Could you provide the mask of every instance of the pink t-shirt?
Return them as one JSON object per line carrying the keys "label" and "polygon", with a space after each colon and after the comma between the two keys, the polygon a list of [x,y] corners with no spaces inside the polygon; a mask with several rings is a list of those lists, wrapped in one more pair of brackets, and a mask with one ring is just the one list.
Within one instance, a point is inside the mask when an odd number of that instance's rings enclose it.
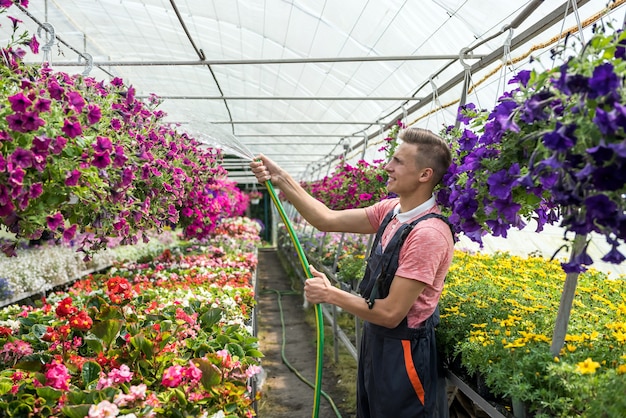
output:
{"label": "pink t-shirt", "polygon": [[[407,314],[408,326],[412,328],[417,328],[433,313],[438,303],[443,287],[445,278],[452,260],[454,249],[454,242],[448,225],[440,219],[432,218],[419,222],[409,234],[400,251],[398,266],[396,276],[423,282],[426,286]],[[376,229],[380,226],[387,213],[399,204],[399,198],[383,200],[366,209],[366,213],[372,226]],[[382,236],[381,241],[383,248],[388,244],[400,223],[397,216],[391,220]],[[417,214],[405,222],[408,223],[428,213],[441,213],[436,205]]]}

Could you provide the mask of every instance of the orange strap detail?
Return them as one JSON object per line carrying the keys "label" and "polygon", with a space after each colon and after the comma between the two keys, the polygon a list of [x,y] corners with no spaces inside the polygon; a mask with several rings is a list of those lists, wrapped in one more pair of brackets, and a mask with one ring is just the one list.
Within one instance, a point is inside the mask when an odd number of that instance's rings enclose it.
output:
{"label": "orange strap detail", "polygon": [[404,355],[405,368],[409,378],[417,396],[424,406],[424,390],[422,384],[418,375],[415,369],[411,351],[411,342],[408,340],[402,340],[403,351]]}

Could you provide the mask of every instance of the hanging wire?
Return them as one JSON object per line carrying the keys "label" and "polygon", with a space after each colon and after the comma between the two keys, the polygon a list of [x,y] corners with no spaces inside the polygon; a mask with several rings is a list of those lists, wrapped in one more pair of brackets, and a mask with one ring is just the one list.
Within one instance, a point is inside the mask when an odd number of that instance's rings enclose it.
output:
{"label": "hanging wire", "polygon": [[[441,108],[441,104],[439,100],[438,89],[433,79],[432,74],[429,78],[429,82],[431,86],[432,91],[432,95],[431,106],[426,122],[426,128],[427,130],[430,120],[430,116],[435,113],[435,124],[437,124],[437,117],[436,110]],[[381,129],[382,131],[382,126]]]}
{"label": "hanging wire", "polygon": [[576,0],[571,0],[575,18],[577,23],[579,38],[580,36],[580,40],[583,45],[585,44],[583,31],[582,28],[580,17]]}
{"label": "hanging wire", "polygon": [[501,68],[500,75],[496,89],[496,96],[494,102],[495,104],[502,93],[503,95],[506,85],[506,80],[507,70],[508,66],[512,64],[511,48],[511,44],[513,35],[513,28],[510,28],[506,39],[503,45],[503,53],[502,64]]}
{"label": "hanging wire", "polygon": [[[465,62],[464,58],[466,54],[470,49],[466,47],[461,49],[459,53],[459,61],[463,67],[464,71],[464,78],[460,100],[459,107],[464,106],[467,100],[467,94],[470,86],[471,78],[471,66]],[[455,128],[458,128],[460,126],[460,122],[459,118],[455,118]]]}

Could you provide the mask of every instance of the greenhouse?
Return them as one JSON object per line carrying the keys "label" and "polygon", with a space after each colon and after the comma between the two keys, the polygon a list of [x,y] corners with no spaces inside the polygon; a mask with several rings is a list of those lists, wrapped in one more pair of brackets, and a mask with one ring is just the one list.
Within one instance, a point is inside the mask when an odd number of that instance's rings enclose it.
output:
{"label": "greenhouse", "polygon": [[359,417],[519,417],[626,417],[626,14],[623,0],[399,1],[0,0],[0,417]]}

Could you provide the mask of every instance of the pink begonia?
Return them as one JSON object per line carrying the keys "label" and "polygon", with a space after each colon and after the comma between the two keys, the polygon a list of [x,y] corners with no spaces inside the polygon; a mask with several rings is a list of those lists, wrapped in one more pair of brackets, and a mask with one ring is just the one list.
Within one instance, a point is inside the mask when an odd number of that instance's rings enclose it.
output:
{"label": "pink begonia", "polygon": [[91,405],[88,414],[88,418],[102,418],[117,417],[119,413],[119,408],[113,403],[107,400],[105,400],[96,405]]}
{"label": "pink begonia", "polygon": [[117,394],[114,399],[115,404],[122,407],[131,404],[136,401],[145,399],[147,387],[144,383],[136,386],[130,386],[128,395],[122,392]]}
{"label": "pink begonia", "polygon": [[46,367],[47,369],[45,373],[46,385],[56,389],[63,390],[69,390],[69,386],[70,376],[68,370],[65,365],[56,363],[51,364],[47,364]]}
{"label": "pink begonia", "polygon": [[189,380],[193,382],[197,382],[201,379],[202,375],[202,372],[192,361],[189,362],[189,367],[185,368],[184,374]]}
{"label": "pink begonia", "polygon": [[7,342],[2,348],[0,352],[0,360],[5,364],[11,364],[17,361],[23,357],[32,354],[33,350],[30,344],[21,340],[17,340],[14,342]]}
{"label": "pink begonia", "polygon": [[256,365],[250,365],[246,370],[245,375],[249,378],[255,375],[260,373],[262,370],[262,368],[260,366]]}
{"label": "pink begonia", "polygon": [[182,366],[178,365],[175,365],[170,367],[165,370],[163,375],[162,382],[163,386],[174,388],[179,386],[182,382],[183,378],[183,372],[184,370]]}
{"label": "pink begonia", "polygon": [[108,376],[112,379],[114,383],[123,383],[130,382],[133,376],[133,374],[127,365],[122,364],[119,369],[114,369],[109,372]]}

